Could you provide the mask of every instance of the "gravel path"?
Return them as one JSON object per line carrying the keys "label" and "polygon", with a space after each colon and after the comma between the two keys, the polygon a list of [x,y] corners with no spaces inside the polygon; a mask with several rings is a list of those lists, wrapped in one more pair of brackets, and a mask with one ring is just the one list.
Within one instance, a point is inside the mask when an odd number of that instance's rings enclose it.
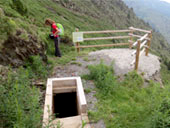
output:
{"label": "gravel path", "polygon": [[[54,68],[54,71],[51,77],[59,77],[57,78],[63,77],[80,76],[84,74],[88,74],[89,72],[87,68],[88,64],[89,65],[99,64],[100,63],[100,59],[96,59],[93,57],[88,57],[88,61],[85,61],[83,57],[78,57],[76,61],[78,63],[76,64],[72,64],[70,63],[66,65],[62,66],[58,66]],[[83,86],[84,90],[85,90],[89,90],[91,91],[86,93],[86,91],[85,92],[85,94],[87,102],[87,107],[88,111],[97,111],[97,109],[95,105],[97,102],[97,100],[95,96],[96,92],[95,90],[95,86],[93,81],[87,80],[82,79]],[[92,122],[90,123],[92,128],[105,128],[105,125],[103,120],[102,119],[95,123]],[[81,63],[81,66],[78,64]]]}
{"label": "gravel path", "polygon": [[[103,59],[103,62],[107,65],[113,64],[111,63],[114,62],[113,67],[116,75],[122,76],[130,71],[134,70],[134,66],[130,66],[130,64],[135,58],[135,56],[131,56],[131,53],[135,50],[125,49],[105,49],[107,50],[102,50],[94,52],[89,53],[85,60],[85,57],[78,57],[76,61],[74,64],[70,62],[69,64],[62,66],[55,67],[52,77],[63,77],[80,76],[84,74],[88,74],[89,72],[87,68],[88,65],[94,65],[99,64]],[[151,78],[159,82],[161,82],[159,75],[160,65],[159,59],[156,55],[149,54],[147,58],[144,54],[140,57],[139,68],[139,72],[144,72],[144,75],[145,79],[151,79]],[[95,96],[96,92],[95,91],[95,86],[93,82],[93,81],[82,80],[84,89],[90,89],[91,91],[87,93],[85,93],[86,97],[88,110],[92,111],[96,111],[97,109],[95,105],[97,101],[96,97]],[[91,123],[92,128],[105,128],[104,122],[102,119],[96,123]]]}

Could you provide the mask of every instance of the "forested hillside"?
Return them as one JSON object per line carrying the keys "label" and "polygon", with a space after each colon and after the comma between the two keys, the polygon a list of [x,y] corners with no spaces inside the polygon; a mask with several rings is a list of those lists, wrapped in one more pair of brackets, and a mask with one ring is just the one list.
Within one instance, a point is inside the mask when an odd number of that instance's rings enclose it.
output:
{"label": "forested hillside", "polygon": [[137,15],[145,21],[149,23],[152,27],[161,33],[167,40],[170,44],[170,36],[169,38],[170,30],[170,3],[164,2],[165,1],[155,0],[150,1],[146,0],[124,0],[126,4],[130,7],[132,7]]}
{"label": "forested hillside", "polygon": [[[0,63],[0,74],[0,127],[31,128],[41,127],[42,123],[42,118],[43,95],[40,90],[44,90],[44,87],[38,88],[33,86],[36,80],[46,81],[47,76],[50,75],[54,65],[65,64],[72,60],[74,60],[77,55],[73,46],[72,39],[72,33],[77,27],[80,31],[93,30],[99,30],[126,29],[131,26],[144,29],[151,30],[152,28],[142,20],[137,17],[133,11],[126,6],[122,0],[1,0],[0,3]],[[170,67],[170,46],[160,33],[153,31],[153,37],[151,47],[151,52],[160,56],[163,64],[163,73],[165,82],[169,83],[168,79]],[[53,40],[49,39],[50,28],[44,25],[45,18],[50,18],[63,25],[65,29],[65,34],[62,38],[60,46],[62,53],[62,58],[59,59],[54,57],[54,47]],[[90,50],[97,50],[95,49],[87,49]],[[113,44],[113,41],[109,42]]]}

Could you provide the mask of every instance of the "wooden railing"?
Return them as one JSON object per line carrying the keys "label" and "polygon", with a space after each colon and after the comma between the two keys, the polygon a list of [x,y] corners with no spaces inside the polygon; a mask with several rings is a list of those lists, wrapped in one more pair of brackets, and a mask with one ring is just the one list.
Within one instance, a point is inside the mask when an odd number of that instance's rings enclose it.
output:
{"label": "wooden railing", "polygon": [[[100,47],[104,47],[121,46],[129,46],[129,48],[131,48],[136,47],[136,51],[133,52],[131,56],[136,55],[136,58],[132,61],[131,65],[134,65],[135,63],[135,70],[138,70],[139,61],[139,57],[145,52],[145,55],[148,56],[148,54],[151,42],[152,35],[152,31],[145,30],[132,27],[128,27],[130,28],[126,30],[114,30],[96,31],[91,31],[79,32],[77,28],[76,32],[73,32],[73,42],[76,44],[75,47],[78,53],[79,51],[80,53],[80,48],[85,48]],[[111,40],[113,39],[129,39],[128,42],[116,43],[112,44],[108,44],[90,45],[80,45],[80,42],[88,41],[101,40]],[[106,33],[127,33],[127,35],[120,36],[102,37],[84,38],[84,35],[87,34],[103,34]],[[138,35],[134,33],[136,32],[145,33],[144,35]],[[137,38],[137,40],[134,39]]]}
{"label": "wooden railing", "polygon": [[[116,43],[112,44],[108,44],[92,45],[80,45],[80,42],[88,41],[101,40],[105,40],[120,39],[128,39],[132,37],[129,34],[128,36],[128,31],[129,33],[133,30],[128,29],[130,30],[114,30],[98,31],[92,31],[78,32],[78,30],[75,30],[77,31],[73,33],[73,38],[73,42],[75,43],[75,47],[77,50],[77,52],[80,52],[80,48],[85,48],[100,47],[105,47],[120,46],[127,45],[128,47],[129,43],[127,42],[118,43],[114,44]],[[88,38],[84,38],[83,36],[89,34],[103,34],[105,33],[127,33],[127,35],[125,36],[119,36],[103,37],[98,37]],[[78,40],[74,41],[74,37],[75,38],[74,35],[77,35],[75,34],[80,34],[81,36],[82,37],[77,37],[78,38],[80,38],[80,40],[76,39]]]}
{"label": "wooden railing", "polygon": [[143,36],[139,36],[137,35],[134,37],[138,37],[136,36],[140,37],[140,39],[139,39],[131,45],[133,46],[131,47],[135,47],[136,45],[136,50],[134,52],[133,51],[131,55],[133,56],[136,55],[135,59],[131,62],[131,65],[134,65],[135,63],[135,68],[134,68],[137,72],[139,64],[139,59],[141,55],[145,52],[145,56],[148,56],[150,46],[152,37],[152,31],[149,31],[140,29],[132,28],[131,26],[131,29],[142,32],[147,33]]}

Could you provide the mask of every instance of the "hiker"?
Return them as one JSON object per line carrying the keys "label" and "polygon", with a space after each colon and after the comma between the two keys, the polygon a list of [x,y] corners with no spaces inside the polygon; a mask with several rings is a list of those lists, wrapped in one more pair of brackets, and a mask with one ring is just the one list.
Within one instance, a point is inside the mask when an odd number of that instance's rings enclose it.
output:
{"label": "hiker", "polygon": [[50,19],[46,19],[45,21],[45,25],[51,26],[51,30],[52,34],[50,34],[50,38],[53,38],[54,39],[55,49],[55,56],[60,57],[61,57],[60,48],[59,50],[60,39],[59,32],[60,32],[57,26],[54,21]]}

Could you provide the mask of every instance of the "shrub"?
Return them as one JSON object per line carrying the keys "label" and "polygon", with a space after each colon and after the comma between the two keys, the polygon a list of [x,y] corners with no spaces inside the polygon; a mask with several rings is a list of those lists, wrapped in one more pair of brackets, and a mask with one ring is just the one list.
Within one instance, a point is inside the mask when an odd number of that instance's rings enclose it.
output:
{"label": "shrub", "polygon": [[104,89],[105,90],[109,90],[111,86],[115,83],[114,80],[115,80],[113,76],[113,70],[112,66],[109,67],[103,64],[103,62],[102,62],[98,65],[92,65],[87,68],[90,70],[90,73],[88,77],[90,79],[92,79],[96,81],[96,87],[102,90]]}
{"label": "shrub", "polygon": [[6,28],[8,35],[11,34],[16,31],[17,26],[14,20],[10,19],[9,18],[7,22],[8,26],[7,28],[6,26]]}
{"label": "shrub", "polygon": [[11,5],[13,9],[14,9],[20,13],[22,15],[27,15],[28,10],[27,9],[26,5],[20,0],[12,0],[12,5]]}
{"label": "shrub", "polygon": [[65,35],[61,37],[61,42],[67,44],[69,44],[71,47],[73,45],[72,40],[68,35]]}
{"label": "shrub", "polygon": [[22,68],[21,67],[18,71],[18,72],[15,73],[11,71],[8,73],[8,77],[7,80],[1,80],[0,89],[0,118],[1,116],[0,123],[0,127],[7,128],[11,127],[20,128],[36,128],[41,126],[41,116],[42,112],[39,101],[40,95],[39,91],[37,88],[29,86],[31,85],[29,78],[29,74],[28,71],[27,71]]}
{"label": "shrub", "polygon": [[161,99],[160,104],[156,109],[155,107],[154,113],[152,119],[153,120],[155,121],[154,127],[157,128],[169,128],[170,126],[170,99],[168,95],[165,93],[170,93],[168,92],[169,90],[168,88],[166,91],[161,93]]}
{"label": "shrub", "polygon": [[126,75],[124,80],[123,83],[124,86],[135,87],[139,88],[140,87],[144,84],[144,82],[143,78],[139,75],[138,75],[136,71],[133,71],[131,72]]}
{"label": "shrub", "polygon": [[45,78],[48,74],[48,68],[51,68],[47,66],[42,60],[40,56],[30,56],[28,60],[26,61],[26,65],[25,65],[28,71],[29,71],[30,77],[31,78],[35,78],[33,79],[40,78]]}
{"label": "shrub", "polygon": [[97,106],[98,110],[95,114],[90,114],[91,120],[104,119],[106,127],[111,128],[169,128],[170,126],[170,87],[166,86],[164,90],[161,89],[159,84],[155,84],[154,82],[150,82],[147,88],[143,87],[144,82],[141,76],[134,71],[127,74],[122,82],[118,82],[113,74],[113,69],[101,63],[102,64],[89,66],[90,74],[83,77],[89,79],[94,80],[95,84],[98,89],[96,90],[97,92],[96,96],[98,100]]}
{"label": "shrub", "polygon": [[91,79],[96,80],[96,81],[105,79],[105,74],[108,74],[106,73],[111,72],[113,75],[113,70],[111,66],[109,67],[103,64],[103,62],[102,62],[98,65],[92,65],[88,66],[88,68],[90,71],[90,73],[88,77],[90,78],[88,79]]}
{"label": "shrub", "polygon": [[2,37],[5,36],[12,34],[16,31],[17,27],[16,23],[15,22],[15,21],[10,18],[4,17],[3,16],[0,20],[1,25],[2,23],[1,27],[2,27],[0,31],[1,34],[2,32]]}
{"label": "shrub", "polygon": [[55,51],[55,48],[54,41],[50,39],[46,39],[48,40],[45,42],[47,54],[50,55],[54,55]]}

